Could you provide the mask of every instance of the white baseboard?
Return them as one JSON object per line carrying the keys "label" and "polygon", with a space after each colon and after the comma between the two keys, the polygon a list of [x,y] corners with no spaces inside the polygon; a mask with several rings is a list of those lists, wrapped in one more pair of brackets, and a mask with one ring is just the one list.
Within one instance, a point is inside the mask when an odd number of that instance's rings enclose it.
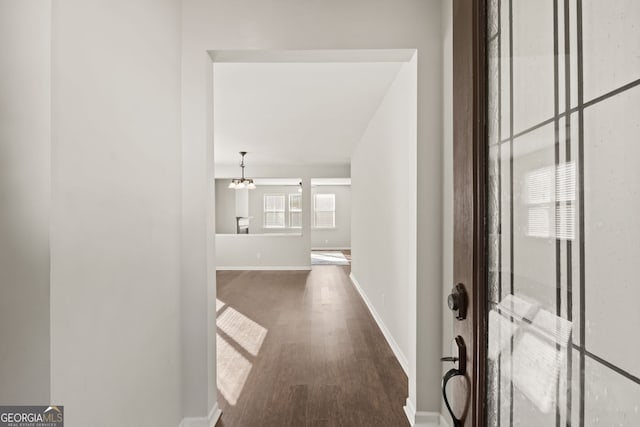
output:
{"label": "white baseboard", "polygon": [[209,413],[208,417],[185,417],[178,426],[181,427],[215,427],[215,425],[219,419],[222,413],[218,406],[217,401]]}
{"label": "white baseboard", "polygon": [[381,317],[377,312],[371,303],[366,294],[353,274],[354,273],[350,273],[349,277],[362,298],[390,346],[394,354],[398,360],[406,375],[409,376],[408,362],[406,357],[398,345],[383,321]]}
{"label": "white baseboard", "polygon": [[242,270],[251,271],[310,271],[312,266],[217,266],[215,271],[228,271],[232,270],[235,271],[244,271]]}
{"label": "white baseboard", "polygon": [[208,416],[208,423],[209,423],[208,427],[215,427],[215,425],[218,421],[220,418],[222,414],[222,412],[219,408],[217,401],[212,408]]}
{"label": "white baseboard", "polygon": [[311,250],[315,251],[330,250],[351,250],[351,247],[312,247]]}
{"label": "white baseboard", "polygon": [[440,427],[440,422],[441,414],[436,412],[417,411],[415,417],[415,427]]}
{"label": "white baseboard", "polygon": [[447,424],[442,424],[443,419],[441,414],[436,412],[416,411],[413,402],[407,397],[406,403],[404,407],[405,414],[409,422],[412,427],[434,427],[447,426]]}
{"label": "white baseboard", "polygon": [[408,398],[407,397],[405,405],[403,409],[408,420],[411,426],[415,426],[415,416],[416,414],[415,407],[412,401]]}
{"label": "white baseboard", "polygon": [[440,426],[443,427],[450,427],[450,425],[446,417],[441,414],[440,415]]}

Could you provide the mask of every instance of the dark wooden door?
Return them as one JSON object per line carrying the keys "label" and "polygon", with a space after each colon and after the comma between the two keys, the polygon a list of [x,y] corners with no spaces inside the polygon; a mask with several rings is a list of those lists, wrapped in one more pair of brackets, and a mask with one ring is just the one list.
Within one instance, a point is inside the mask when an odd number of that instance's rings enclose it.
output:
{"label": "dark wooden door", "polygon": [[457,426],[571,426],[612,425],[628,427],[640,425],[640,372],[638,340],[625,339],[629,325],[638,325],[640,315],[636,305],[624,303],[638,300],[637,272],[640,232],[637,223],[640,159],[637,130],[640,126],[640,68],[638,54],[640,3],[631,1],[539,0],[453,0],[454,248],[454,284],[465,289],[469,305],[465,318],[454,320],[454,332],[466,345],[465,373],[450,380],[448,390]]}
{"label": "dark wooden door", "polygon": [[450,286],[462,285],[467,295],[468,307],[465,319],[454,319],[454,335],[459,336],[466,346],[466,367],[464,377],[452,378],[447,389],[454,413],[464,427],[484,425],[484,370],[485,364],[484,315],[486,298],[484,294],[485,268],[485,231],[484,227],[485,195],[484,113],[485,65],[484,32],[485,23],[484,14],[485,6],[483,0],[453,0],[453,113],[454,165],[454,282]]}

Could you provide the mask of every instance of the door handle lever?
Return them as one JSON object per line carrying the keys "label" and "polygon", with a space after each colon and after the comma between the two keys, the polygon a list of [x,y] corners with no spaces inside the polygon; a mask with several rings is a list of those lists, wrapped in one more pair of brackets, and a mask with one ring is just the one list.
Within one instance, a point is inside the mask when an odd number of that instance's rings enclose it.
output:
{"label": "door handle lever", "polygon": [[453,412],[447,397],[446,388],[448,381],[454,377],[459,376],[465,375],[455,368],[452,368],[444,375],[442,383],[442,392],[445,405],[452,419],[453,423],[453,427],[463,427],[463,423],[462,420],[457,418]]}
{"label": "door handle lever", "polygon": [[457,376],[464,376],[466,372],[466,346],[461,336],[457,336],[455,340],[458,350],[458,357],[449,356],[441,358],[441,361],[458,362],[458,368],[453,368],[446,372],[442,380],[442,393],[445,405],[453,421],[453,427],[463,427],[463,422],[455,416],[449,402],[446,391],[447,382]]}

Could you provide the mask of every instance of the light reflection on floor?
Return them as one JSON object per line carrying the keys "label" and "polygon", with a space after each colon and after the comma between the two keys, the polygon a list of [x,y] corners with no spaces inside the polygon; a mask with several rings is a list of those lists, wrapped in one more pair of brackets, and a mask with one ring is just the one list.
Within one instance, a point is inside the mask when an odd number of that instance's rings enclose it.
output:
{"label": "light reflection on floor", "polygon": [[501,354],[501,387],[509,387],[509,380],[541,413],[549,413],[557,404],[556,386],[567,387],[562,382],[566,376],[565,366],[572,327],[572,322],[557,316],[541,307],[537,302],[508,294],[489,314],[489,334],[488,357],[494,361]]}

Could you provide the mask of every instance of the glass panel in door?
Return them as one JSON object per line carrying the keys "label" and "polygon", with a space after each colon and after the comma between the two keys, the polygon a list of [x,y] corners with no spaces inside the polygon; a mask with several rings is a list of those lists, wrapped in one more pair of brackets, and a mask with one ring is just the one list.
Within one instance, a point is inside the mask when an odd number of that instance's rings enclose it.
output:
{"label": "glass panel in door", "polygon": [[488,0],[488,205],[489,293],[487,390],[488,426],[640,426],[640,203],[640,0]]}

